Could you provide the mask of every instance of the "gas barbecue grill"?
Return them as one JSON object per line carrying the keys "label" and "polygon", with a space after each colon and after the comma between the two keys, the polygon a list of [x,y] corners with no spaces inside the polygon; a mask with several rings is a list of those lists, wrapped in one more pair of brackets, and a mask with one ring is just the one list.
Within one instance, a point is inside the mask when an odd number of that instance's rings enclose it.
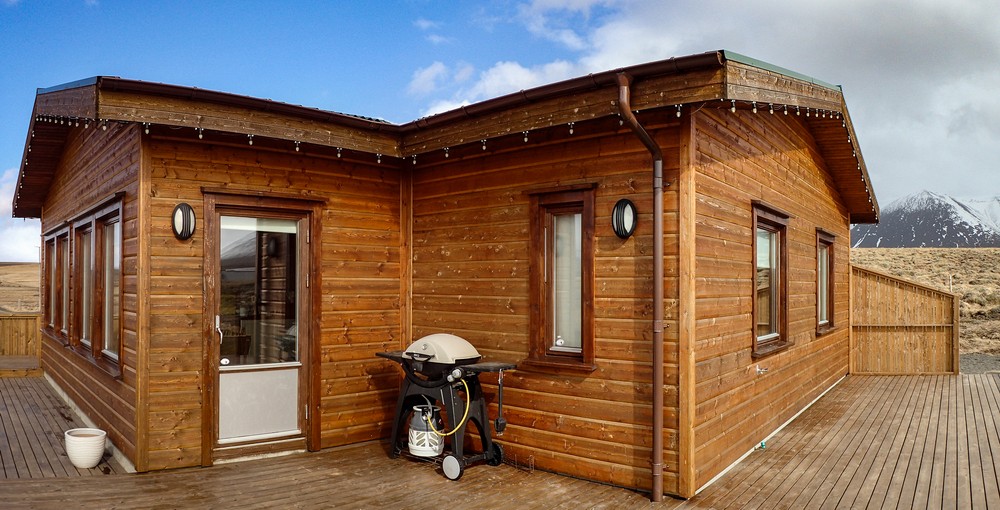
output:
{"label": "gas barbecue grill", "polygon": [[[379,352],[377,356],[397,362],[402,366],[405,377],[402,383],[391,435],[392,445],[391,456],[395,458],[401,453],[406,442],[400,438],[400,433],[412,409],[410,453],[423,457],[436,455],[427,445],[415,446],[412,439],[415,425],[423,433],[429,431],[437,436],[438,442],[450,436],[451,451],[441,462],[443,473],[451,480],[460,479],[467,465],[482,460],[493,466],[500,465],[503,458],[502,447],[491,438],[487,408],[479,378],[479,373],[490,372],[498,373],[498,417],[494,424],[498,436],[502,435],[506,424],[502,410],[503,388],[503,371],[515,368],[515,364],[494,362],[479,362],[481,355],[469,342],[452,334],[433,334],[415,341],[404,351]],[[465,456],[463,450],[466,427],[470,421],[477,425],[484,453]],[[436,430],[441,420],[432,414],[439,403],[445,408],[448,420],[448,432]],[[465,390],[466,398],[461,399],[459,389]]]}

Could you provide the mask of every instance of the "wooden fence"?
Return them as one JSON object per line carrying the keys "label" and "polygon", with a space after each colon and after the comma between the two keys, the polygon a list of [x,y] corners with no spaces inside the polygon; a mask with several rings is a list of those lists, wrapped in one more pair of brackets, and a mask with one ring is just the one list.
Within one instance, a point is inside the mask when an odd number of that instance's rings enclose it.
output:
{"label": "wooden fence", "polygon": [[925,286],[870,269],[851,266],[851,347],[850,372],[857,374],[934,374],[959,372],[959,299],[957,295]]}
{"label": "wooden fence", "polygon": [[41,342],[40,335],[40,314],[0,314],[0,376],[15,376],[40,375]]}

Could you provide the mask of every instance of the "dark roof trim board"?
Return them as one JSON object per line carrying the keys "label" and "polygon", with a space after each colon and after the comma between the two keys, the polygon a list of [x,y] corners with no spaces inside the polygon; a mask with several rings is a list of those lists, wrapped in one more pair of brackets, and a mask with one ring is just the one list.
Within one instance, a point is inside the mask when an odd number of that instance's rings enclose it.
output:
{"label": "dark roof trim board", "polygon": [[[69,130],[44,122],[36,126],[36,118],[55,117],[143,123],[217,131],[335,147],[399,158],[414,158],[420,154],[510,134],[596,118],[614,114],[618,74],[626,73],[634,80],[635,109],[661,108],[715,101],[719,108],[736,101],[744,108],[755,102],[764,106],[771,103],[838,113],[844,126],[833,132],[825,121],[820,145],[828,148],[842,171],[857,166],[858,181],[839,183],[859,198],[847,199],[852,222],[878,222],[878,207],[840,87],[724,49],[615,69],[516,92],[399,125],[381,120],[223,92],[108,76],[98,76],[38,90],[18,182],[18,194],[26,186],[34,189],[31,199],[14,198],[14,216],[38,217],[47,185],[45,166],[54,164],[37,151],[27,153],[36,128],[52,138],[64,137]],[[162,98],[160,110],[144,107],[147,98]],[[32,163],[33,178],[24,180],[30,156]],[[689,87],[688,78],[708,87]],[[60,145],[49,142],[50,151]],[[809,120],[819,128],[819,120]]]}

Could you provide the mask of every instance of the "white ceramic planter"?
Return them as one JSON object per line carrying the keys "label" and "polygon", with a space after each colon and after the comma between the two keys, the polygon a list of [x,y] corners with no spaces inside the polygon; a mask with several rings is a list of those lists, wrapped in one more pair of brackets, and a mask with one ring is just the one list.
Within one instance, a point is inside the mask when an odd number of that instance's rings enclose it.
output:
{"label": "white ceramic planter", "polygon": [[96,467],[105,453],[107,432],[103,430],[91,428],[77,428],[68,430],[64,433],[66,453],[73,465],[81,469],[90,469]]}

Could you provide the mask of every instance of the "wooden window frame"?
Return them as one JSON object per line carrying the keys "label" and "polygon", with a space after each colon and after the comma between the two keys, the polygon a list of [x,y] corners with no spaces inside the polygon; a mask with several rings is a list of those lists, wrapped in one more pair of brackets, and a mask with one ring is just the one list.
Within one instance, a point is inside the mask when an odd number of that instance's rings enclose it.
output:
{"label": "wooden window frame", "polygon": [[[596,184],[582,184],[529,192],[530,230],[530,287],[529,350],[528,357],[520,363],[522,367],[558,372],[563,371],[589,373],[595,370],[594,324],[595,192]],[[553,300],[548,276],[552,270],[551,257],[547,257],[552,241],[550,233],[554,213],[579,212],[582,222],[581,333],[581,348],[579,353],[550,349],[552,328]]]}
{"label": "wooden window frame", "polygon": [[69,304],[70,248],[70,227],[64,224],[50,231],[43,236],[44,245],[53,252],[46,254],[46,263],[52,266],[46,269],[46,291],[48,295],[45,305],[45,315],[47,320],[43,328],[49,335],[65,345],[69,345],[69,317],[68,308]]}
{"label": "wooden window frame", "polygon": [[[73,323],[71,330],[71,344],[77,347],[91,348],[95,336],[94,311],[95,306],[94,289],[96,267],[94,259],[95,253],[94,247],[95,235],[94,220],[74,223],[72,246],[72,278],[76,284],[73,290],[72,307],[71,312]],[[85,267],[84,260],[85,255],[89,250],[90,268]],[[90,281],[90,290],[86,289],[85,280],[89,277]],[[89,333],[84,333],[87,325],[89,323]]]}
{"label": "wooden window frame", "polygon": [[[120,378],[122,371],[121,343],[123,336],[122,331],[123,275],[119,274],[117,354],[107,351],[106,299],[105,294],[105,226],[121,222],[123,193],[117,193],[45,236],[46,247],[51,242],[56,253],[57,265],[55,273],[57,284],[48,291],[56,290],[55,310],[47,311],[52,317],[52,321],[43,328],[43,332],[114,378]],[[93,269],[89,296],[83,296],[83,236],[89,232],[90,253]],[[91,334],[89,339],[84,337],[84,301],[90,299],[89,315]],[[120,246],[118,266],[122,268],[124,255]],[[65,325],[58,315],[67,311]],[[65,254],[61,248],[63,242],[68,248]],[[74,282],[74,289],[68,289],[70,281]]]}
{"label": "wooden window frame", "polygon": [[43,328],[54,329],[55,325],[55,297],[57,293],[55,288],[57,280],[57,262],[56,239],[53,237],[44,237],[43,242],[44,248],[44,300],[42,305],[43,315]]}
{"label": "wooden window frame", "polygon": [[[777,208],[760,201],[752,201],[752,285],[753,293],[752,339],[752,358],[761,358],[785,350],[791,346],[792,342],[788,333],[788,283],[787,228],[791,218],[789,214]],[[758,266],[757,253],[757,229],[763,229],[777,234],[778,252],[777,299],[771,299],[772,306],[777,306],[777,333],[769,339],[757,335],[758,316],[763,312],[759,307],[756,291],[756,270]]]}
{"label": "wooden window frame", "polygon": [[[101,307],[95,313],[96,326],[101,333],[100,338],[100,345],[94,350],[99,350],[102,357],[111,360],[121,368],[122,315],[123,289],[123,247],[124,241],[120,207],[98,218],[99,232],[94,241],[97,248],[95,264],[98,268],[97,272],[94,291],[100,301]],[[115,351],[109,350],[109,333],[113,323],[108,321],[109,306],[107,293],[108,271],[107,230],[112,225],[116,226],[118,234],[118,243],[117,247],[118,257],[117,265],[119,270],[117,275],[118,303],[113,311],[117,316],[118,323],[114,332]]]}
{"label": "wooden window frame", "polygon": [[[835,246],[836,236],[822,229],[816,228],[817,277],[816,334],[820,336],[834,330],[835,326],[834,318],[835,304],[834,300],[835,292]],[[820,252],[825,246],[827,253],[826,313],[827,321],[821,322],[820,318],[823,311],[821,308],[822,302],[820,294],[822,273],[819,269]]]}

